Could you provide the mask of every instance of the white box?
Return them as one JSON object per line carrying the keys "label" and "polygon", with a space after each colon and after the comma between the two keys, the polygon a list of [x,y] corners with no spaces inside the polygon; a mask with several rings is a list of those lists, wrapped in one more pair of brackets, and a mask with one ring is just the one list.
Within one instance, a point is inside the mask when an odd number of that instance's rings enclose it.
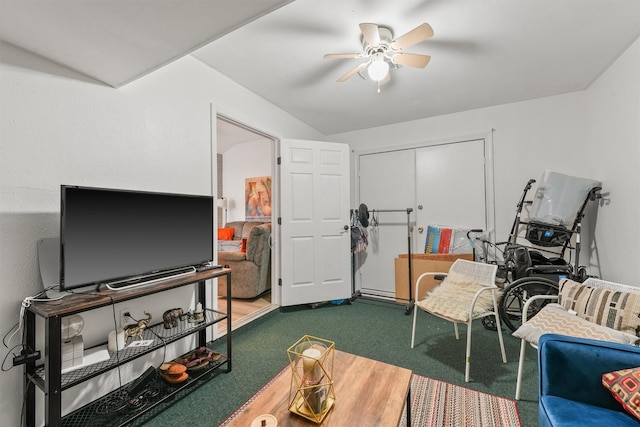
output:
{"label": "white box", "polygon": [[83,363],[84,345],[82,336],[76,336],[70,339],[62,341],[62,370],[73,366],[81,365]]}

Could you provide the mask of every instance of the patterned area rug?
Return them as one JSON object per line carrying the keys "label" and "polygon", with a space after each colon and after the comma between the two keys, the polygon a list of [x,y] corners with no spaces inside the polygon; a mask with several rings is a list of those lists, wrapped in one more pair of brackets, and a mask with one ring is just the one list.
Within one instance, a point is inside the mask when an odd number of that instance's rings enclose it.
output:
{"label": "patterned area rug", "polygon": [[[521,425],[515,401],[481,392],[414,374],[412,378],[412,386],[411,393],[412,405],[411,410],[412,426],[449,427],[471,426],[486,427],[520,427]],[[399,426],[406,427],[406,410]]]}
{"label": "patterned area rug", "polygon": [[[411,398],[412,402],[411,413],[412,420],[411,426],[424,427],[522,427],[515,401],[481,392],[419,375],[414,373],[412,379]],[[219,427],[226,426],[251,403],[278,377],[288,371],[287,366],[274,377],[225,420]],[[400,423],[398,427],[406,427],[406,409]]]}

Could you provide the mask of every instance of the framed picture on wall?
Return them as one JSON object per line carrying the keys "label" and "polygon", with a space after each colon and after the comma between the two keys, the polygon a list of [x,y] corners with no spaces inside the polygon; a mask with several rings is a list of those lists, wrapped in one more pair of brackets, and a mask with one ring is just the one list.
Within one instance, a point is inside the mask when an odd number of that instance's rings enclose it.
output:
{"label": "framed picture on wall", "polygon": [[246,178],[245,183],[245,221],[271,221],[271,197],[272,179],[269,175],[264,177]]}

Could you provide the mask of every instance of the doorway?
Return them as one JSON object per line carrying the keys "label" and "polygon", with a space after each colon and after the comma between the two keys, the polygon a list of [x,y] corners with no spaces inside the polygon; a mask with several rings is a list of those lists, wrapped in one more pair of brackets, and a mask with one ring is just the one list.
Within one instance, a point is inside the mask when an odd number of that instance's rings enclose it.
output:
{"label": "doorway", "polygon": [[[254,177],[273,177],[274,163],[274,152],[277,139],[273,137],[223,115],[216,114],[216,159],[218,207],[217,212],[217,227],[221,228],[230,222],[247,220],[245,204],[245,181]],[[272,292],[269,290],[253,298],[231,298],[232,314],[232,331],[277,308],[277,305],[272,303]],[[226,321],[218,323],[218,336],[226,334]],[[226,307],[226,297],[218,297],[218,307]],[[271,256],[271,282],[273,287],[273,267],[274,257]],[[221,249],[216,238],[216,256]]]}

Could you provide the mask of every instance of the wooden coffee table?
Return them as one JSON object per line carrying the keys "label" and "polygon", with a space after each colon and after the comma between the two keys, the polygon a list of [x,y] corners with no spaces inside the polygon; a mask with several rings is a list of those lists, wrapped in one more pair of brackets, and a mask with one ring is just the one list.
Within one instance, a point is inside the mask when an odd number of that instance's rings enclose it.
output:
{"label": "wooden coffee table", "polygon": [[[412,371],[407,369],[365,358],[336,350],[334,357],[334,387],[336,398],[335,403],[320,426],[349,426],[364,425],[397,426],[402,418],[402,412],[406,403],[407,419],[407,426],[410,426],[410,390]],[[298,415],[289,412],[289,395],[292,372],[287,371],[276,379],[266,388],[239,414],[235,417],[229,425],[247,427],[260,415],[271,414],[278,419],[278,427],[293,426],[316,426],[317,424]]]}

